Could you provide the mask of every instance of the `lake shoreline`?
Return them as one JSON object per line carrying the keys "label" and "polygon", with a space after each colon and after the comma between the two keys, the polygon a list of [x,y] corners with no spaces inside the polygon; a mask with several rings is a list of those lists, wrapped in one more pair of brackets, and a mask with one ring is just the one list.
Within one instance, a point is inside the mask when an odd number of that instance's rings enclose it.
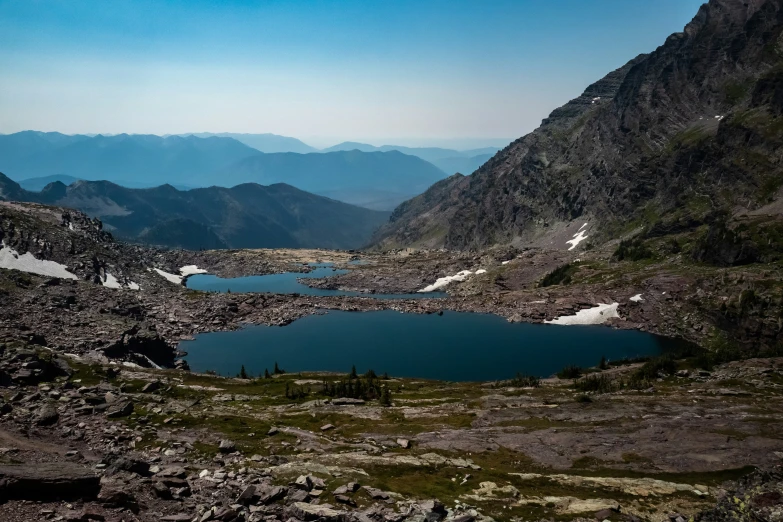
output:
{"label": "lake shoreline", "polygon": [[180,349],[188,352],[187,361],[192,371],[203,372],[211,369],[230,376],[242,366],[254,374],[262,374],[278,363],[294,372],[339,371],[355,366],[362,372],[370,370],[403,377],[460,382],[494,381],[511,378],[517,373],[546,378],[568,365],[594,366],[602,357],[611,361],[652,357],[675,349],[675,341],[640,332],[607,329],[596,326],[564,326],[509,322],[495,315],[448,311],[429,315],[401,314],[391,309],[363,313],[338,311],[302,318],[280,329],[252,324],[232,332],[199,334],[194,340],[180,343]]}

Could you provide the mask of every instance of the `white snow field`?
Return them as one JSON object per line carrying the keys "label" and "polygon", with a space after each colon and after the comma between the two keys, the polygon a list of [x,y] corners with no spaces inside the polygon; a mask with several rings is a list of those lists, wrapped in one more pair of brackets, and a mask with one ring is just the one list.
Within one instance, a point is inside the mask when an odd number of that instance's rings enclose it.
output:
{"label": "white snow field", "polygon": [[116,277],[106,271],[105,277],[105,281],[102,281],[102,285],[105,287],[118,289],[122,286],[116,278]]}
{"label": "white snow field", "polygon": [[433,283],[418,291],[418,293],[425,293],[435,291],[442,288],[455,281],[464,281],[470,276],[475,274],[478,275],[488,272],[484,269],[479,269],[474,272],[467,270],[461,271],[454,275],[439,278]]}
{"label": "white snow field", "polygon": [[573,315],[565,316],[561,316],[552,320],[543,322],[548,324],[567,325],[592,325],[601,324],[612,318],[620,318],[617,309],[620,303],[615,303],[609,304],[600,304],[595,307],[581,310]]}
{"label": "white snow field", "polygon": [[581,242],[588,237],[585,230],[584,230],[588,223],[584,223],[580,228],[576,234],[574,234],[573,239],[566,241],[566,244],[572,245],[568,249],[569,251],[574,249]]}
{"label": "white snow field", "polygon": [[186,276],[198,274],[204,274],[208,272],[207,270],[199,268],[195,265],[187,265],[180,268],[180,273],[182,276]]}
{"label": "white snow field", "polygon": [[174,284],[181,285],[183,277],[173,274],[164,271],[157,268],[153,268],[154,271],[166,279],[170,282]]}
{"label": "white snow field", "polygon": [[22,255],[2,242],[2,248],[0,248],[0,268],[13,269],[35,274],[64,279],[78,279],[78,276],[68,271],[66,266],[53,261],[45,260],[40,260],[28,252]]}

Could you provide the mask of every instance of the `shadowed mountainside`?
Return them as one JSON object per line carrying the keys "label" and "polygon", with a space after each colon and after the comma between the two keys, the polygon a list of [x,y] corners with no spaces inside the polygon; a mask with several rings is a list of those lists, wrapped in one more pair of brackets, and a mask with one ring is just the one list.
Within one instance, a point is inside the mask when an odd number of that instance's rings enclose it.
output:
{"label": "shadowed mountainside", "polygon": [[268,186],[245,184],[230,188],[215,187],[180,191],[169,185],[146,189],[130,189],[105,181],[77,181],[68,186],[60,182],[51,183],[40,192],[28,192],[0,173],[0,199],[34,202],[74,208],[101,219],[105,227],[120,238],[165,246],[194,249],[211,248],[317,247],[342,249],[362,247],[377,227],[387,219],[388,213],[369,210],[305,192],[283,183]]}

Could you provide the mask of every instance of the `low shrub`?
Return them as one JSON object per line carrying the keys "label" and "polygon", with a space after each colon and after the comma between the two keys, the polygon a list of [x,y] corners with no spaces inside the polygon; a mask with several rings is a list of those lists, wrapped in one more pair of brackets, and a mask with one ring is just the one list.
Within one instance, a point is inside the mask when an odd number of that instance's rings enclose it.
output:
{"label": "low shrub", "polygon": [[573,275],[575,274],[579,267],[578,263],[568,263],[557,268],[545,276],[542,280],[540,284],[541,287],[545,287],[557,285],[567,285],[571,283]]}
{"label": "low shrub", "polygon": [[573,365],[565,366],[561,371],[557,373],[558,378],[563,379],[577,379],[582,376],[582,370],[580,367]]}
{"label": "low shrub", "polygon": [[574,389],[586,393],[590,392],[595,393],[609,393],[617,390],[622,387],[622,383],[616,381],[604,375],[590,375],[584,378],[575,381],[573,384]]}
{"label": "low shrub", "polygon": [[635,261],[652,258],[654,255],[652,251],[646,245],[642,239],[638,238],[634,238],[629,240],[622,240],[613,255],[613,257],[620,261],[624,260]]}

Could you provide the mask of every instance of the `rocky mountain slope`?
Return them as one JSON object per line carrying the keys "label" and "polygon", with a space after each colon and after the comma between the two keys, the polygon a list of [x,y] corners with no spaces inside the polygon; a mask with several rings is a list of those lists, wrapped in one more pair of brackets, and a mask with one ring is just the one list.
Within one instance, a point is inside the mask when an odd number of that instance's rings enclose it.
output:
{"label": "rocky mountain slope", "polygon": [[379,246],[421,245],[473,250],[495,244],[521,244],[539,241],[564,230],[573,235],[584,222],[593,244],[648,229],[663,231],[691,229],[713,222],[752,213],[779,200],[783,173],[783,8],[781,0],[710,0],[681,33],[672,34],[656,51],[639,56],[587,88],[582,95],[552,112],[539,128],[506,147],[470,177],[454,177],[433,186],[428,192],[401,205],[375,239]]}
{"label": "rocky mountain slope", "polygon": [[284,184],[278,184],[267,187],[255,184],[245,184],[230,188],[215,187],[180,191],[168,185],[147,189],[130,189],[105,181],[79,181],[67,186],[59,182],[51,183],[40,192],[25,191],[16,183],[0,174],[0,199],[42,203],[79,209],[103,221],[107,229],[119,238],[163,246],[195,249],[212,248],[316,247],[327,248],[357,248],[366,244],[375,229],[386,220],[388,213],[358,207],[305,192]]}

